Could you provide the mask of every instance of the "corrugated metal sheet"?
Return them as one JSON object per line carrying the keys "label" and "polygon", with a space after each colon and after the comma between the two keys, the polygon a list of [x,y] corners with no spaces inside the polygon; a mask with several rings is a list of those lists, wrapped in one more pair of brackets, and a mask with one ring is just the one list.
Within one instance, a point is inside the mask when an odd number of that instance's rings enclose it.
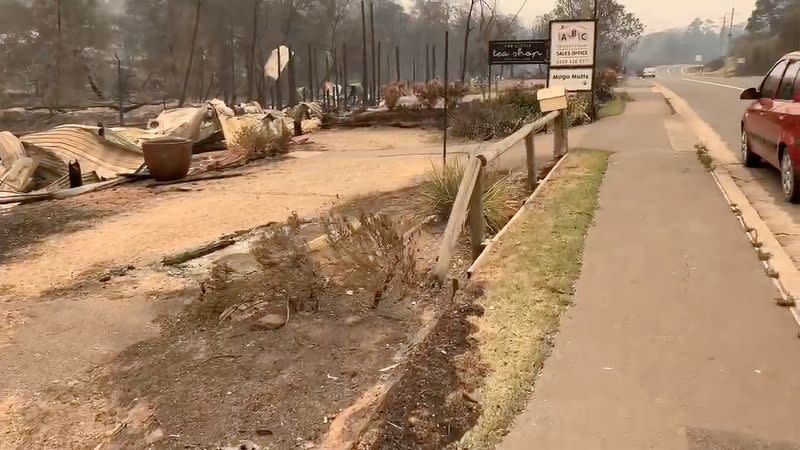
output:
{"label": "corrugated metal sheet", "polygon": [[130,173],[139,168],[143,163],[143,157],[141,150],[137,151],[130,146],[119,146],[98,135],[98,127],[75,125],[63,125],[47,131],[23,136],[20,140],[26,144],[31,144],[55,156],[65,163],[75,160],[79,161],[82,169],[87,172],[93,171],[103,178],[112,178],[121,173]]}
{"label": "corrugated metal sheet", "polygon": [[19,139],[11,133],[7,131],[0,132],[0,162],[5,169],[10,169],[13,165],[15,161],[27,155],[23,146]]}

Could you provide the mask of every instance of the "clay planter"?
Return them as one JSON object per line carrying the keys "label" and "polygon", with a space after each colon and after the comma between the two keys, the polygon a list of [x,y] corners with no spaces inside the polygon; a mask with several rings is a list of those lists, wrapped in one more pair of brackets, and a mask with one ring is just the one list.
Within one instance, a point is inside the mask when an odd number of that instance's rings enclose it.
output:
{"label": "clay planter", "polygon": [[151,174],[156,181],[172,181],[184,178],[187,174],[190,168],[192,156],[192,142],[186,139],[174,138],[166,138],[143,142],[142,146],[143,152],[145,162]]}

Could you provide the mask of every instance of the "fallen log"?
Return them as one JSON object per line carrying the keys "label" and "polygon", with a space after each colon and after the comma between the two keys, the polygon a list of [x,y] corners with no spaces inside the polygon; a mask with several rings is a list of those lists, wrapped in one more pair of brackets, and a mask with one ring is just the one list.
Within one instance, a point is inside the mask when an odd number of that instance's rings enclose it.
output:
{"label": "fallen log", "polygon": [[162,260],[162,264],[168,266],[176,265],[210,254],[234,244],[236,242],[234,239],[225,237],[208,244],[190,249],[170,256],[164,257]]}
{"label": "fallen log", "polygon": [[369,111],[358,113],[342,117],[330,116],[325,116],[322,122],[322,128],[339,127],[368,127],[381,125],[407,128],[414,126],[435,126],[439,127],[443,125],[444,117],[444,110],[412,110],[378,111]]}

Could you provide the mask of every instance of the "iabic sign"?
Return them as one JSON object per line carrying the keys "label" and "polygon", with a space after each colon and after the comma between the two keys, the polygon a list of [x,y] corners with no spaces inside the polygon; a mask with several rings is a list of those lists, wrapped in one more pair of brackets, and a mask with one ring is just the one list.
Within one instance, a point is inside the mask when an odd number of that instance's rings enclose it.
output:
{"label": "iabic sign", "polygon": [[590,20],[583,21],[575,20],[551,21],[550,26],[550,67],[571,67],[592,66],[594,62],[595,30],[595,22]]}

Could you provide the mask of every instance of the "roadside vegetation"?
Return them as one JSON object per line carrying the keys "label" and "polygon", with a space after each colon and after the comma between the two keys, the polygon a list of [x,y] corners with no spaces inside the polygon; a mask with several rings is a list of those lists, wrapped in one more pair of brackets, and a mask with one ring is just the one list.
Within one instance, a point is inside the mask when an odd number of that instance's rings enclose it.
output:
{"label": "roadside vegetation", "polygon": [[479,141],[501,138],[509,135],[520,128],[526,123],[535,120],[542,115],[536,95],[537,88],[531,89],[518,85],[503,92],[496,98],[484,100],[475,100],[456,108],[452,115],[451,134],[456,137]]}
{"label": "roadside vegetation", "polygon": [[[425,175],[419,189],[419,194],[425,215],[435,215],[444,219],[448,218],[452,209],[462,179],[465,171],[465,166],[460,160],[453,160],[443,165],[434,165]],[[513,176],[493,171],[487,171],[483,196],[484,216],[488,232],[494,234],[504,226],[515,212],[517,204],[516,199],[522,195],[522,189]]]}
{"label": "roadside vegetation", "polygon": [[476,322],[478,331],[475,335],[480,359],[487,369],[487,378],[475,396],[483,412],[476,425],[462,440],[463,447],[474,449],[489,449],[494,447],[506,433],[514,418],[525,406],[539,371],[550,352],[561,315],[571,304],[574,284],[580,272],[584,238],[597,206],[598,191],[607,165],[608,152],[596,150],[574,150],[568,154],[557,175],[543,187],[541,193],[497,245],[486,266],[477,276],[477,281],[485,286],[486,294],[478,301],[485,312]]}

